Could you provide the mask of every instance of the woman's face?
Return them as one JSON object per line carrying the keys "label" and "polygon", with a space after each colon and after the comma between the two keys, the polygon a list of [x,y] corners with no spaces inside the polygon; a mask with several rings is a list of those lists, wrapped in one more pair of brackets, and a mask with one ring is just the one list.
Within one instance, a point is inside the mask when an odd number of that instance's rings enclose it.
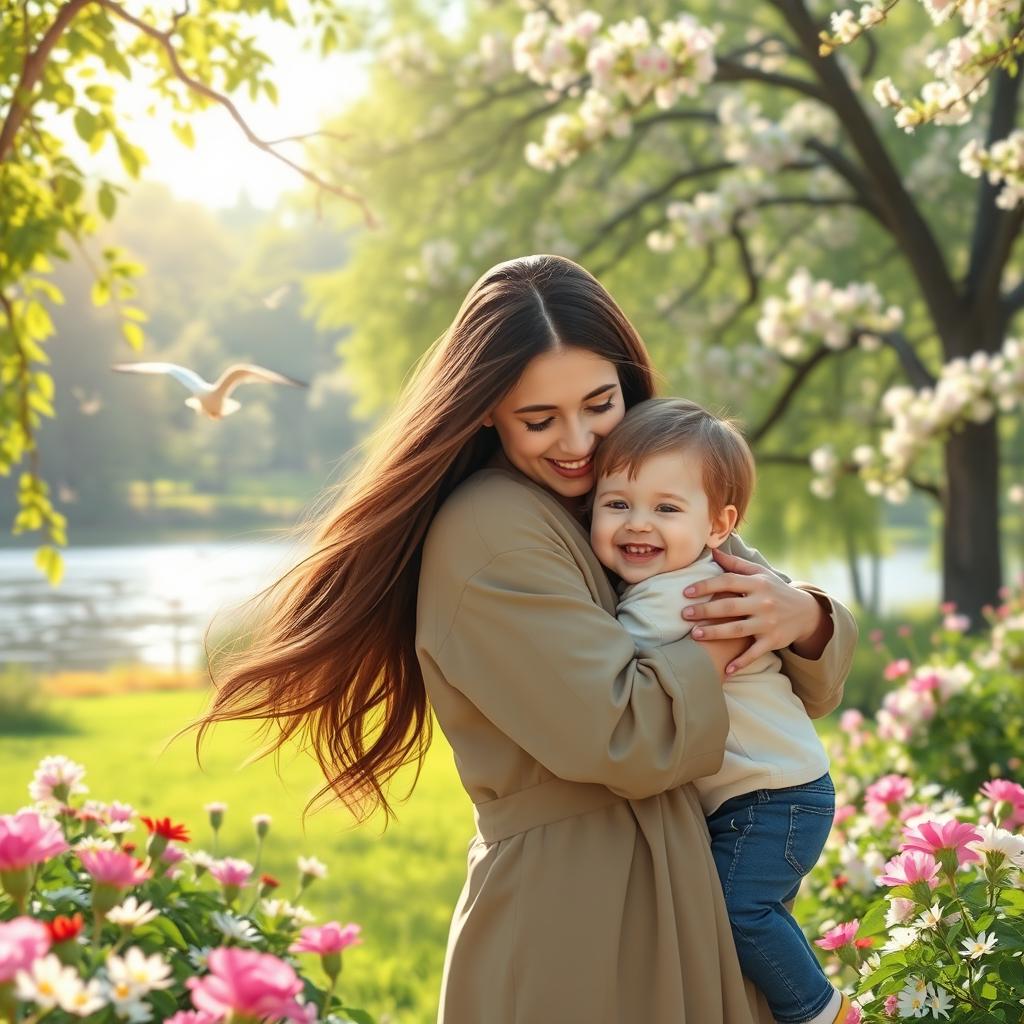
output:
{"label": "woman's face", "polygon": [[580,497],[589,492],[594,484],[592,461],[597,445],[623,417],[624,409],[618,374],[614,364],[589,350],[563,346],[532,359],[516,385],[483,421],[484,425],[495,427],[508,460],[532,480],[563,497]]}

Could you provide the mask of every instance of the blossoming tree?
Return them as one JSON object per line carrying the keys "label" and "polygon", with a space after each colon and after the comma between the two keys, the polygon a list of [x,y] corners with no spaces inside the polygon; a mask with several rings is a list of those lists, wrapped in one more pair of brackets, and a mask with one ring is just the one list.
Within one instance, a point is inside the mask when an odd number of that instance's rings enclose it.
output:
{"label": "blossoming tree", "polygon": [[[405,262],[403,284],[419,315],[441,285],[482,271],[484,252],[507,258],[513,238],[573,256],[600,275],[625,273],[634,302],[652,277],[662,281],[655,308],[673,331],[692,383],[720,371],[740,385],[724,398],[745,417],[760,461],[810,466],[814,494],[828,499],[844,476],[859,477],[869,494],[899,504],[917,490],[938,502],[943,518],[944,595],[977,623],[1000,586],[999,506],[1010,482],[1001,480],[1000,435],[1020,430],[1015,414],[1024,390],[1024,346],[1012,337],[1012,321],[1024,305],[1024,280],[1012,256],[1024,220],[1018,78],[1011,73],[1021,38],[1020,3],[867,2],[851,12],[836,10],[837,0],[644,4],[626,18],[616,4],[524,1],[511,31],[490,5],[472,6],[464,35],[412,30],[389,37],[381,61],[406,87],[407,113],[388,128],[399,136],[389,150],[410,161],[413,145],[444,144],[451,218],[431,204],[427,237],[411,226],[423,217],[423,181],[410,191],[408,163],[402,183],[421,211],[396,198],[394,223],[420,247],[409,260],[373,240],[379,296],[382,274]],[[534,200],[522,230],[505,217],[509,193],[521,200],[532,187]],[[492,183],[484,222],[470,210],[475,177]],[[369,356],[370,334],[357,328],[346,352],[384,367],[384,357]],[[484,109],[508,111],[494,133],[480,117]],[[516,160],[550,185],[524,185]],[[673,371],[672,345],[658,348],[659,363]],[[379,176],[388,153],[383,145],[371,166]],[[317,300],[330,319],[327,281]]]}

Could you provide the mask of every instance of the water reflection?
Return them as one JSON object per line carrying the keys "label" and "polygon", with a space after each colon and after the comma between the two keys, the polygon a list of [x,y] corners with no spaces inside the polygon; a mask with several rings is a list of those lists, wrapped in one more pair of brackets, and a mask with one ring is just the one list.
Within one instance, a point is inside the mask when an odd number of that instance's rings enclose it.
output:
{"label": "water reflection", "polygon": [[[143,663],[163,667],[191,668],[199,663],[204,630],[218,612],[210,642],[215,644],[217,631],[228,625],[234,606],[257,593],[296,560],[298,550],[291,541],[222,541],[121,546],[73,547],[64,553],[66,572],[61,586],[53,590],[35,568],[32,549],[0,549],[0,661],[29,663],[45,671],[69,669],[103,669],[117,663]],[[939,575],[927,549],[903,547],[885,559],[882,568],[883,611],[892,611],[913,602],[938,602]],[[849,573],[844,562],[837,560],[812,566],[780,563],[793,576],[814,581],[843,601],[851,601]]]}
{"label": "water reflection", "polygon": [[289,564],[295,550],[289,543],[261,541],[81,547],[64,552],[65,578],[56,590],[36,570],[31,549],[0,549],[0,661],[30,663],[43,670],[72,669],[101,669],[116,663],[141,662],[157,666],[188,668],[198,664],[204,632],[212,617],[222,608],[215,627],[224,625],[233,606],[259,591]]}

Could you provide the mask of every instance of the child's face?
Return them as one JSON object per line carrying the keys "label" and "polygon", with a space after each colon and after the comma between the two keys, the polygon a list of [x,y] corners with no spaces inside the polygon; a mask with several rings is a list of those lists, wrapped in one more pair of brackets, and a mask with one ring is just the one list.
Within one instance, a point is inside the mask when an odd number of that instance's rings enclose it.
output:
{"label": "child's face", "polygon": [[712,516],[702,482],[702,464],[698,454],[685,451],[670,451],[650,457],[642,465],[632,481],[624,468],[601,478],[596,483],[591,530],[592,546],[601,562],[628,583],[637,583],[651,576],[689,566],[706,547],[718,547],[728,536],[736,522],[736,509],[731,504]]}

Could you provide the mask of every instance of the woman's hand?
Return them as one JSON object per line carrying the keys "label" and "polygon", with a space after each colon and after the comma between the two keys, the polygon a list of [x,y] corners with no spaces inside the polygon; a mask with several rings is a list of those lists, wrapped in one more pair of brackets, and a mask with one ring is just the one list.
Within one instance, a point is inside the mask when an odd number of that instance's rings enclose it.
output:
{"label": "woman's hand", "polygon": [[769,570],[755,563],[715,548],[714,558],[724,570],[723,574],[691,585],[684,592],[687,597],[722,595],[700,605],[684,608],[683,616],[694,623],[693,638],[702,641],[754,636],[754,642],[726,666],[726,674],[730,676],[766,653],[795,645],[801,648],[797,653],[810,658],[819,656],[831,633],[831,621],[813,595],[786,583]]}
{"label": "woman's hand", "polygon": [[748,640],[744,637],[713,640],[703,639],[701,643],[717,669],[719,677],[723,680],[728,677],[727,668],[748,648]]}

